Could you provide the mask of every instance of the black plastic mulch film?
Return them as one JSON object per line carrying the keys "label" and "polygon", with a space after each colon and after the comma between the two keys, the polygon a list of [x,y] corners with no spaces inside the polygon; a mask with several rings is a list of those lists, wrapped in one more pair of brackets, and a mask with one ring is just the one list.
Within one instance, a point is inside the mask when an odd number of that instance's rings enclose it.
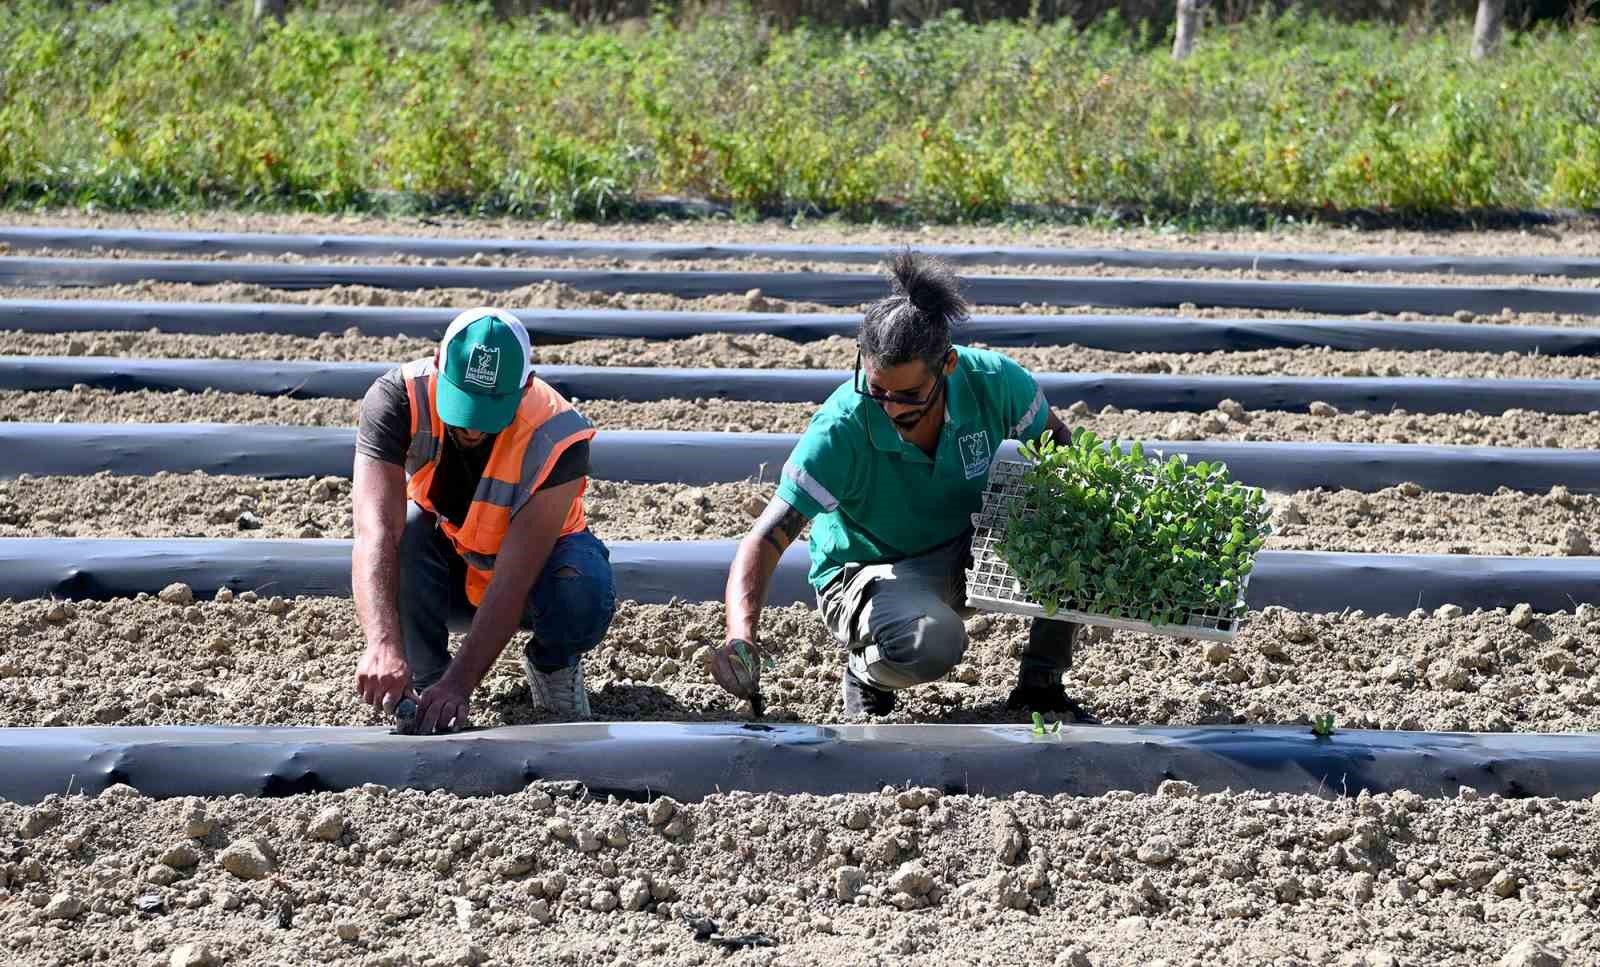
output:
{"label": "black plastic mulch film", "polygon": [[[1572,415],[1600,410],[1600,380],[1551,380],[1390,378],[1292,378],[1257,376],[1134,375],[1115,373],[1036,373],[1039,386],[1056,407],[1082,400],[1096,411],[1107,405],[1145,411],[1202,412],[1229,398],[1248,409],[1302,412],[1315,400],[1347,410],[1383,412],[1398,408],[1420,413],[1459,413],[1469,409],[1495,415],[1511,408]],[[359,399],[392,364],[264,361],[21,356],[0,358],[0,390],[43,391],[70,389],[77,385],[116,391],[205,391],[312,398]],[[820,403],[851,376],[843,371],[736,368],[598,367],[537,366],[539,376],[568,398],[643,402],[674,399]]]}
{"label": "black plastic mulch film", "polygon": [[[301,235],[88,229],[65,227],[0,227],[0,242],[18,251],[99,249],[199,255],[296,255],[304,257],[389,257],[405,255],[444,258],[469,258],[475,255],[559,259],[620,259],[634,261],[697,261],[758,259],[831,263],[878,264],[899,249],[888,245],[706,244],[638,242],[449,238],[355,235]],[[1016,246],[917,245],[916,249],[960,266],[1004,265],[1008,266],[1109,267],[1179,270],[1207,269],[1276,272],[1378,272],[1477,275],[1600,277],[1600,258],[1562,257],[1373,255],[1369,254],[1148,251],[1100,248],[1051,248]]]}
{"label": "black plastic mulch film", "polygon": [[[108,286],[145,281],[202,285],[242,282],[282,290],[324,289],[346,284],[391,289],[473,288],[488,291],[505,291],[536,284],[560,283],[581,291],[615,294],[667,294],[687,299],[742,294],[757,288],[768,298],[842,306],[864,305],[885,295],[885,281],[875,273],[658,271],[500,268],[342,264],[333,265],[206,261],[0,257],[0,286]],[[1179,308],[1186,304],[1209,307],[1300,311],[1338,315],[1414,312],[1444,316],[1459,311],[1487,314],[1501,311],[1600,314],[1600,291],[1576,287],[1474,286],[1418,286],[1259,281],[1011,276],[968,276],[962,279],[962,291],[973,304],[1011,306],[1033,303],[1140,308]]]}
{"label": "black plastic mulch film", "polygon": [[689,803],[721,790],[824,794],[877,791],[887,784],[1002,797],[1015,793],[1097,795],[1116,790],[1152,790],[1167,777],[1193,782],[1203,794],[1227,789],[1320,795],[1409,790],[1428,797],[1451,797],[1465,784],[1485,795],[1585,798],[1600,790],[1600,738],[1592,735],[1483,734],[1340,731],[1323,740],[1294,727],[1069,727],[1041,738],[1020,726],[904,725],[840,726],[716,723],[589,723],[511,727],[434,737],[396,736],[377,728],[162,727],[0,729],[0,798],[29,804],[68,787],[93,795],[114,783],[128,783],[151,797],[285,795],[356,788],[366,783],[473,795],[514,793],[533,781],[576,782],[592,796],[641,800],[664,794]]}
{"label": "black plastic mulch film", "polygon": [[[1600,355],[1600,329],[1579,327],[1371,321],[1348,319],[1203,319],[1157,316],[1012,314],[974,316],[957,335],[964,341],[999,347],[1074,345],[1119,352],[1218,352],[1313,347],[1350,351],[1365,350],[1539,353],[1543,355]],[[0,330],[47,333],[146,330],[202,335],[264,333],[310,337],[354,329],[367,336],[404,336],[437,341],[456,313],[455,309],[299,305],[18,299],[0,301]],[[565,343],[581,339],[680,339],[707,333],[768,334],[800,342],[855,335],[859,314],[652,311],[648,310],[556,310],[508,305],[526,325],[535,344]]]}
{"label": "black plastic mulch film", "polygon": [[[353,428],[187,423],[161,424],[120,423],[102,424],[0,423],[0,479],[26,473],[36,476],[86,476],[101,472],[143,476],[163,472],[200,472],[269,478],[351,475],[354,452]],[[1411,481],[1431,490],[1460,493],[1492,493],[1501,487],[1540,494],[1559,484],[1576,493],[1600,493],[1600,453],[1594,450],[1436,445],[1201,441],[1184,443],[1145,441],[1151,452],[1187,454],[1191,459],[1226,463],[1236,479],[1276,492],[1323,488],[1373,491]],[[757,479],[775,481],[798,437],[792,434],[650,431],[606,431],[594,439],[592,475],[601,480],[701,485]]]}
{"label": "black plastic mulch film", "polygon": [[[183,581],[205,597],[221,587],[272,595],[346,596],[350,593],[350,544],[348,540],[0,538],[0,599],[66,598],[105,599],[157,592],[173,581]],[[1395,614],[1452,603],[1467,608],[1511,607],[1524,601],[1540,611],[1560,611],[1592,599],[1600,580],[1600,559],[1266,551],[1259,554],[1247,598],[1253,610],[1275,605],[1301,611],[1327,612],[1353,608]],[[736,540],[609,543],[619,597],[644,603],[721,600]],[[781,559],[768,599],[774,605],[813,603],[814,594],[806,580],[810,558],[798,547]]]}

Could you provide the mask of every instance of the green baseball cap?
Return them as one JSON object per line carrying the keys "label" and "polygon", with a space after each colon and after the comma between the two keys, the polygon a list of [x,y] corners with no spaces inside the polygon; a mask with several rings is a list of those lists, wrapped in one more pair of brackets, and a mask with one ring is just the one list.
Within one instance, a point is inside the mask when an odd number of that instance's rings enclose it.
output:
{"label": "green baseball cap", "polygon": [[499,433],[513,421],[532,370],[530,342],[524,325],[510,312],[489,308],[476,308],[460,313],[446,330],[436,358],[440,378],[436,382],[435,404],[441,420],[445,425],[487,433]]}

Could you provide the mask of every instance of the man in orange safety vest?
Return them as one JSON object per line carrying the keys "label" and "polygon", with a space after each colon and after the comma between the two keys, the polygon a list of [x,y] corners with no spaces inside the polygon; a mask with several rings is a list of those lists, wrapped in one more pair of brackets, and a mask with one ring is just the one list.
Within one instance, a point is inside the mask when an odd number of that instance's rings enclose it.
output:
{"label": "man in orange safety vest", "polygon": [[[580,658],[604,637],[616,607],[608,550],[587,528],[583,504],[594,428],[566,399],[533,374],[529,339],[523,324],[510,312],[482,307],[461,312],[449,326],[435,355],[395,368],[377,380],[362,401],[354,473],[353,592],[367,647],[357,667],[357,689],[364,701],[392,713],[407,698],[416,700],[418,732],[457,731],[468,723],[470,697],[519,628],[533,632],[521,658],[535,705],[562,718],[588,719],[590,711]],[[453,658],[447,648],[451,611],[471,611],[471,625]]]}

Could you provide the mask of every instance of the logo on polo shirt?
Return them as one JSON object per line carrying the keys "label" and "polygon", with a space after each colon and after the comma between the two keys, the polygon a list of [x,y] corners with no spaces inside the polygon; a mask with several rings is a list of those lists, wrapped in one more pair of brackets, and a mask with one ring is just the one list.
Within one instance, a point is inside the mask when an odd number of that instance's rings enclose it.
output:
{"label": "logo on polo shirt", "polygon": [[486,345],[478,345],[471,347],[468,365],[463,377],[464,382],[476,384],[494,390],[497,385],[500,360],[500,348]]}
{"label": "logo on polo shirt", "polygon": [[965,479],[970,480],[984,475],[988,472],[992,455],[986,431],[980,431],[976,433],[964,435],[958,438],[958,446],[964,467]]}

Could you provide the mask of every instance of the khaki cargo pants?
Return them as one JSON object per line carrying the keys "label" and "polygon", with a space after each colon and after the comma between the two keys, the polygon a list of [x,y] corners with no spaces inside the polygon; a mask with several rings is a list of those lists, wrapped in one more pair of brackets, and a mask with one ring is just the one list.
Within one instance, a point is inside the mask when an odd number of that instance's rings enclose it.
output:
{"label": "khaki cargo pants", "polygon": [[[970,559],[970,533],[915,557],[880,564],[851,564],[818,594],[819,611],[833,636],[848,649],[848,665],[858,678],[881,689],[900,689],[940,679],[963,659],[968,640],[963,618],[974,612],[965,605],[965,571]],[[1056,680],[1070,667],[1072,643],[1077,624],[1036,618],[1020,659],[1022,675]]]}

